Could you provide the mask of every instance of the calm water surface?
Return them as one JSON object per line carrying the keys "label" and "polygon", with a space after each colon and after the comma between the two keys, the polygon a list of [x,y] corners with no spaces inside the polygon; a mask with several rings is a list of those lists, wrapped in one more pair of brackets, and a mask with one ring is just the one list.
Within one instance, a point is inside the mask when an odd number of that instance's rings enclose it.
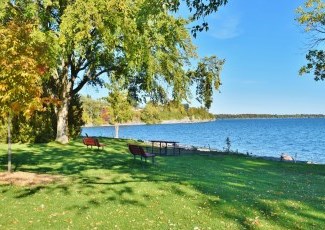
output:
{"label": "calm water surface", "polygon": [[[120,137],[147,140],[157,139],[178,141],[184,145],[192,145],[200,147],[208,147],[221,150],[225,147],[225,140],[228,136],[231,141],[231,150],[242,152],[244,153],[248,152],[260,156],[270,156],[279,157],[281,153],[285,152],[293,156],[297,155],[297,160],[310,161],[321,163],[325,163],[325,119],[313,119],[226,119],[203,123],[175,124],[142,125],[130,126],[120,126]],[[85,127],[82,131],[82,135],[99,136],[114,137],[114,127],[110,126],[106,127]]]}

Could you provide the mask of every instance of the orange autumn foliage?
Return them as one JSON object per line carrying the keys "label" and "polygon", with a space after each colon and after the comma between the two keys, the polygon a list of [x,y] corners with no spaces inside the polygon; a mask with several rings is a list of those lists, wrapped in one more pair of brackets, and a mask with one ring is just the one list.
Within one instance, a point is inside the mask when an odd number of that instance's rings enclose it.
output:
{"label": "orange autumn foliage", "polygon": [[48,46],[45,42],[41,42],[33,37],[34,25],[30,22],[22,22],[18,20],[13,20],[7,24],[0,26],[0,98],[1,112],[7,112],[8,109],[17,113],[21,111],[27,115],[42,108],[42,101],[41,97],[42,91],[42,80],[49,71],[47,54]]}

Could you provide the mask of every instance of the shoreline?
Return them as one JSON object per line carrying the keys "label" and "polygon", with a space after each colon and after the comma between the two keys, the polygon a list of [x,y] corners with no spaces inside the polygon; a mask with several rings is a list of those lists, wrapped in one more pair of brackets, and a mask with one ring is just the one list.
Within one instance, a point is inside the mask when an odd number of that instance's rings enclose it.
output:
{"label": "shoreline", "polygon": [[[151,125],[170,124],[183,124],[200,123],[204,123],[216,121],[216,119],[196,120],[198,119],[193,120],[187,119],[183,119],[181,120],[166,120],[162,121],[159,123],[152,124],[148,124],[144,122],[131,122],[119,124],[119,126],[129,126],[146,125]],[[108,124],[96,125],[88,124],[80,127],[83,127],[81,128],[102,127],[114,127],[114,125],[112,124]]]}
{"label": "shoreline", "polygon": [[[284,152],[290,154],[299,153],[298,157],[296,156],[297,163],[300,162],[312,164],[325,164],[325,160],[324,156],[322,152],[316,154],[310,150],[310,148],[299,150],[292,148],[287,149],[283,147],[276,148],[275,150],[270,150],[266,148],[266,151],[263,151],[261,147],[254,151],[254,145],[251,149],[249,144],[240,154],[245,155],[249,155],[255,158],[264,158],[270,160],[274,160],[278,161],[280,158],[280,153]],[[211,122],[206,125],[186,125],[164,126],[156,126],[155,129],[163,129],[174,130],[174,126],[177,130],[192,129],[197,130],[196,127],[200,127],[204,126],[205,128],[214,125],[218,126],[217,122],[212,123],[216,120],[194,120],[185,119],[181,120],[166,120],[161,122],[155,125],[164,124],[200,123]],[[182,141],[179,139],[176,140],[180,142],[181,147],[194,147],[199,150],[203,150],[208,155],[215,150],[222,152],[224,151],[219,147],[224,145],[224,142],[217,142],[220,144],[212,144],[211,148],[207,142],[211,142],[208,140],[199,142],[194,139],[199,137],[192,139],[191,135],[191,139],[187,139]],[[151,127],[142,122],[131,122],[120,125],[125,127],[129,126],[131,130],[138,129],[136,125],[138,125],[139,129],[144,130],[151,129]],[[98,129],[105,129],[105,126],[109,129],[112,129],[113,125],[105,125],[98,126],[94,129],[91,128],[95,126],[87,126],[85,128],[89,127],[89,132],[93,132],[93,135],[112,136],[114,135],[108,135],[103,131],[95,131]],[[133,138],[138,141],[143,141],[150,140],[151,135],[147,136],[132,135],[128,138],[127,138],[128,134],[123,138],[126,139]],[[173,138],[177,138],[170,135],[165,135],[162,140]],[[272,120],[275,118],[266,118],[266,120]],[[263,143],[257,142],[262,146],[263,146]],[[180,132],[180,136],[182,136],[182,132]],[[234,142],[238,141],[235,138]],[[256,119],[262,119],[260,118],[253,118]],[[246,117],[241,119],[247,119]],[[132,126],[136,126],[133,129]],[[215,142],[212,141],[210,144]]]}
{"label": "shoreline", "polygon": [[[204,147],[189,145],[185,145],[181,144],[180,143],[179,148],[183,149],[186,151],[191,151],[197,153],[195,154],[210,156],[214,156],[215,154],[230,155],[235,155],[247,157],[254,159],[260,159],[269,161],[286,162],[297,163],[310,164],[325,165],[325,163],[320,162],[316,162],[308,160],[299,160],[292,158],[292,160],[289,160],[281,159],[281,156],[278,157],[274,156],[268,156],[258,155],[250,153],[244,153],[236,151],[231,151],[229,152],[218,149],[212,149],[209,147]],[[147,145],[150,146],[151,142],[147,140],[142,141]]]}

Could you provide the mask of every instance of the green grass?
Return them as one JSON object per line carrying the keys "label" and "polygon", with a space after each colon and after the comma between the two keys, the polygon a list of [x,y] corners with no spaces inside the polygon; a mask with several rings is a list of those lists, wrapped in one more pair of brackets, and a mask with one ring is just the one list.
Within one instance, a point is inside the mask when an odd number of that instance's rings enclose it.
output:
{"label": "green grass", "polygon": [[[19,144],[13,145],[13,163],[15,171],[42,173],[65,176],[66,180],[52,184],[30,187],[21,187],[9,185],[0,185],[0,229],[229,229],[322,229],[325,225],[325,165],[310,165],[258,160],[242,156],[224,156],[220,155],[206,156],[186,154],[168,157],[156,157],[157,164],[152,165],[150,161],[146,164],[141,164],[139,159],[135,160],[128,151],[125,140],[101,139],[106,145],[104,151],[86,148],[79,139],[65,146],[55,143],[31,145]],[[6,171],[7,164],[6,145],[0,143],[0,163],[1,171]]]}

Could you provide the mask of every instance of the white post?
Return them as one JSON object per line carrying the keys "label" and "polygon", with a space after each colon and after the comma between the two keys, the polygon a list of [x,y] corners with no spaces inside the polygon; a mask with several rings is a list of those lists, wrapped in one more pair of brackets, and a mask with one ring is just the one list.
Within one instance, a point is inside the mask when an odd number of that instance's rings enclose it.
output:
{"label": "white post", "polygon": [[11,126],[10,128],[11,121],[10,112],[8,112],[8,173],[11,173],[12,169],[11,162],[12,155],[11,157],[12,154],[11,151]]}

